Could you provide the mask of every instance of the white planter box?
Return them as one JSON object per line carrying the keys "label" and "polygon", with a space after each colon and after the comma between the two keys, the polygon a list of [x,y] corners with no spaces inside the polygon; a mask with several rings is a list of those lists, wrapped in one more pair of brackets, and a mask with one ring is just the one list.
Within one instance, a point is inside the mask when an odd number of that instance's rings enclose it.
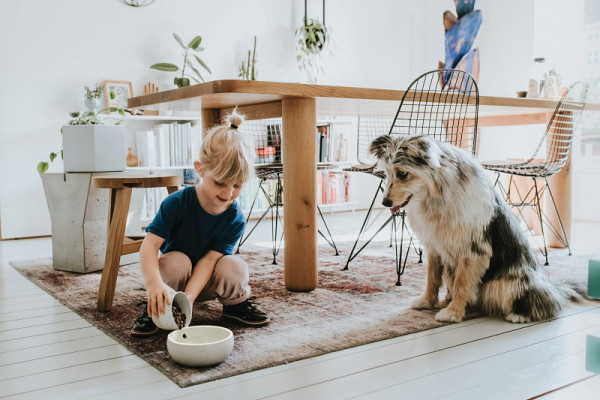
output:
{"label": "white planter box", "polygon": [[101,172],[124,171],[126,168],[126,155],[125,126],[121,125],[68,125],[62,127],[63,142],[64,172]]}

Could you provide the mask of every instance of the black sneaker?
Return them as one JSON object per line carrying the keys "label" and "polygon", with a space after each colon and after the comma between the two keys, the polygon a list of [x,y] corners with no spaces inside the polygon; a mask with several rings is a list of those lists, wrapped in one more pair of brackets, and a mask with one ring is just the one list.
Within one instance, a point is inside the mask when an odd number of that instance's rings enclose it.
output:
{"label": "black sneaker", "polygon": [[227,318],[233,319],[248,325],[258,326],[267,324],[270,320],[267,314],[257,309],[255,305],[252,301],[256,299],[254,296],[241,303],[233,305],[224,305],[222,315]]}
{"label": "black sneaker", "polygon": [[144,305],[139,315],[135,321],[132,328],[130,332],[132,336],[148,336],[152,335],[158,331],[158,327],[156,326],[147,312],[147,302],[141,302],[137,306]]}

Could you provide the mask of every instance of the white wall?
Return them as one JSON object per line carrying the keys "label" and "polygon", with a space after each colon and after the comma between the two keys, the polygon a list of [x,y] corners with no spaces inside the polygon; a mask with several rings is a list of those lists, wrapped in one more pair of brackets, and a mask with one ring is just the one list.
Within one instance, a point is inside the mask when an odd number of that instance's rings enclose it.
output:
{"label": "white wall", "polygon": [[[303,22],[304,2],[288,0],[230,0],[212,1],[190,0],[159,0],[145,8],[128,7],[115,0],[39,0],[17,1],[0,0],[0,53],[3,60],[0,75],[0,216],[2,238],[23,237],[50,234],[50,222],[41,183],[35,165],[61,146],[60,128],[69,118],[68,113],[82,108],[83,86],[106,80],[132,81],[134,94],[140,94],[146,82],[153,81],[162,89],[170,88],[174,74],[151,70],[148,66],[157,62],[181,63],[178,46],[170,34],[174,31],[187,40],[196,35],[203,36],[204,59],[214,72],[207,79],[237,78],[239,64],[252,44],[253,34],[258,36],[258,79],[263,80],[300,82],[306,79],[296,66],[294,30]],[[326,22],[333,30],[335,49],[333,58],[325,59],[325,72],[317,81],[326,84],[392,88],[403,88],[420,72],[437,67],[437,61],[444,58],[442,14],[445,9],[454,10],[454,0],[328,0]],[[480,0],[475,6],[483,12],[483,22],[477,41],[481,54],[480,88],[483,94],[511,95],[524,87],[533,53],[533,2]],[[321,16],[321,0],[309,0],[309,16]],[[50,168],[61,170],[60,162]]]}

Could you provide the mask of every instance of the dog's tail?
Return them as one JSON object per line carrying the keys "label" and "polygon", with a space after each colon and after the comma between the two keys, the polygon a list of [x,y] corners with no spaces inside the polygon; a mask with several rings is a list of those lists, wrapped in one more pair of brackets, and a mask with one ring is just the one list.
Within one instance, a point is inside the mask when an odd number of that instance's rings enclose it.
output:
{"label": "dog's tail", "polygon": [[588,296],[586,283],[580,280],[575,279],[571,278],[562,278],[560,279],[553,279],[553,282],[564,298],[569,301],[578,303],[586,299],[593,299]]}

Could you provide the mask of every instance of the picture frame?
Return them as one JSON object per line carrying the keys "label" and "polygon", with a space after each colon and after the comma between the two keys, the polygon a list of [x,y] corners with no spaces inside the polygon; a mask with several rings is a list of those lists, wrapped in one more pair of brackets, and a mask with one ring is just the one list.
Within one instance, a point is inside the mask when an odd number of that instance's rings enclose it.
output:
{"label": "picture frame", "polygon": [[[103,85],[106,104],[106,108],[109,110],[114,107],[123,109],[127,108],[127,100],[133,96],[132,82],[127,81],[104,81],[104,85]],[[110,93],[111,91],[115,93],[116,98],[111,99]]]}

